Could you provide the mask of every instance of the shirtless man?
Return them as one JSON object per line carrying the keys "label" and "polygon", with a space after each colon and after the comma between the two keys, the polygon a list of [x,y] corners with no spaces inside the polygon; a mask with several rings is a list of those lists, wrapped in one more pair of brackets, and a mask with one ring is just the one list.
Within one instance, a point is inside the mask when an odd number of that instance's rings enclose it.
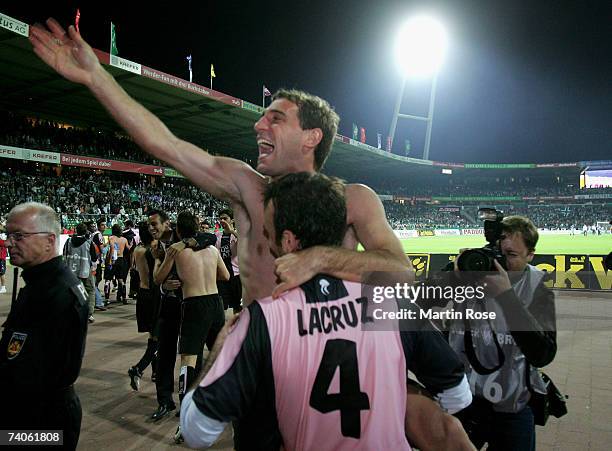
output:
{"label": "shirtless man", "polygon": [[[124,254],[128,252],[130,248],[128,241],[122,234],[121,226],[118,224],[112,225],[112,234],[109,238],[109,250],[107,256],[107,263],[112,265],[112,275],[114,275],[118,282],[117,301],[122,301],[124,305],[127,304],[127,298],[125,282],[127,274],[129,262],[124,258]],[[110,285],[112,278],[106,281],[108,288],[106,286],[104,291],[110,293]]]}
{"label": "shirtless man", "polygon": [[[156,264],[155,276],[169,272],[173,265],[176,265],[177,274],[182,284],[181,319],[179,342],[179,352],[181,356],[181,367],[179,379],[179,403],[183,399],[188,385],[193,383],[200,369],[204,344],[211,350],[219,332],[223,327],[225,319],[223,305],[218,293],[216,280],[228,281],[230,275],[215,245],[198,251],[185,248],[185,243],[181,241],[169,246],[162,264]],[[194,237],[198,229],[196,217],[190,211],[182,211],[177,218],[177,234],[181,240]],[[177,443],[182,442],[182,437],[178,428],[174,438]]]}
{"label": "shirtless man", "polygon": [[[360,282],[364,274],[374,271],[385,271],[405,274],[405,283],[414,280],[414,271],[399,242],[386,220],[382,203],[374,191],[363,185],[353,184],[346,186],[347,232],[342,247],[315,246],[274,259],[270,253],[263,232],[263,212],[262,193],[269,179],[293,172],[314,172],[320,170],[330,152],[339,119],[327,103],[320,98],[296,91],[281,91],[275,94],[272,103],[254,126],[259,153],[257,172],[244,162],[230,158],[213,156],[194,145],[178,138],[155,116],[127,94],[116,81],[101,65],[96,55],[72,25],[67,32],[53,19],[48,19],[46,29],[38,25],[30,27],[30,39],[35,53],[45,62],[68,80],[85,85],[141,148],[154,157],[168,163],[205,191],[230,203],[241,235],[238,246],[245,304],[251,300],[279,294],[303,283],[321,272],[341,279]],[[450,422],[433,403],[416,394],[408,397],[410,408],[407,412],[407,430],[412,442],[426,444],[433,435],[454,433],[456,424]],[[357,243],[363,244],[364,252],[356,252]]]}
{"label": "shirtless man", "polygon": [[160,304],[160,297],[159,288],[154,284],[153,275],[155,260],[151,252],[151,243],[153,239],[147,223],[141,223],[139,227],[139,234],[141,241],[133,252],[134,265],[139,275],[139,286],[136,305],[136,315],[138,332],[147,332],[149,336],[145,353],[137,364],[129,368],[128,373],[132,389],[138,391],[141,378],[145,369],[151,364],[152,370],[152,378],[154,382],[157,364],[158,330],[157,326]]}

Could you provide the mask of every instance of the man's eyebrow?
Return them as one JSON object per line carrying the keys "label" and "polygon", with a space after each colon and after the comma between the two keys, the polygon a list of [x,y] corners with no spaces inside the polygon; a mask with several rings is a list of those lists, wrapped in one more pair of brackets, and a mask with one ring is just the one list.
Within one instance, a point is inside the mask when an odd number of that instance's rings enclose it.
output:
{"label": "man's eyebrow", "polygon": [[273,113],[280,114],[283,116],[286,116],[286,113],[280,110],[276,109],[269,109],[267,110]]}

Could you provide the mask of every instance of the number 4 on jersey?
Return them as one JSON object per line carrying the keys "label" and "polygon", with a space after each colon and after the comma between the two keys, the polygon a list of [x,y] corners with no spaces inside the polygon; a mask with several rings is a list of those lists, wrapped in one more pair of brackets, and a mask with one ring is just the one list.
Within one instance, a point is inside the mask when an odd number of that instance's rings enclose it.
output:
{"label": "number 4 on jersey", "polygon": [[[336,410],[340,410],[342,435],[346,437],[360,438],[361,429],[360,418],[360,411],[370,409],[368,394],[360,391],[360,386],[356,345],[353,341],[341,339],[327,340],[319,368],[313,386],[310,398],[310,406],[322,413],[326,413]],[[337,367],[339,367],[340,377],[340,393],[329,394],[328,391]]]}

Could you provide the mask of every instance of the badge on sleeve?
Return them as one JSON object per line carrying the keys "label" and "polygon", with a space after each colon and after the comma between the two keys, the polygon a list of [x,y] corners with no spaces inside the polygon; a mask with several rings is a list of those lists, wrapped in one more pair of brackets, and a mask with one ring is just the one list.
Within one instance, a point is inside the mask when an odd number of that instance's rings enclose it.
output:
{"label": "badge on sleeve", "polygon": [[7,356],[9,360],[11,360],[18,356],[22,349],[24,344],[27,337],[26,333],[13,332],[8,344],[7,352]]}

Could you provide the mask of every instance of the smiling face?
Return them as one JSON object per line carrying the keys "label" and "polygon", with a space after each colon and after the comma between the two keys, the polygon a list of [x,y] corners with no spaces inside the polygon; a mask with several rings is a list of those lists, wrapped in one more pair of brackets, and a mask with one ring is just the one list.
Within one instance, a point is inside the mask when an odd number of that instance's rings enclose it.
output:
{"label": "smiling face", "polygon": [[169,220],[163,222],[159,214],[155,214],[149,217],[149,230],[153,238],[153,239],[157,240],[161,239],[164,234],[170,230],[170,224]]}
{"label": "smiling face", "polygon": [[308,151],[309,130],[302,130],[298,114],[298,105],[282,97],[273,101],[273,102],[254,126],[256,133],[259,154],[257,170],[263,174],[273,177],[281,176],[288,173],[305,171],[310,172],[314,171],[314,151]]}

